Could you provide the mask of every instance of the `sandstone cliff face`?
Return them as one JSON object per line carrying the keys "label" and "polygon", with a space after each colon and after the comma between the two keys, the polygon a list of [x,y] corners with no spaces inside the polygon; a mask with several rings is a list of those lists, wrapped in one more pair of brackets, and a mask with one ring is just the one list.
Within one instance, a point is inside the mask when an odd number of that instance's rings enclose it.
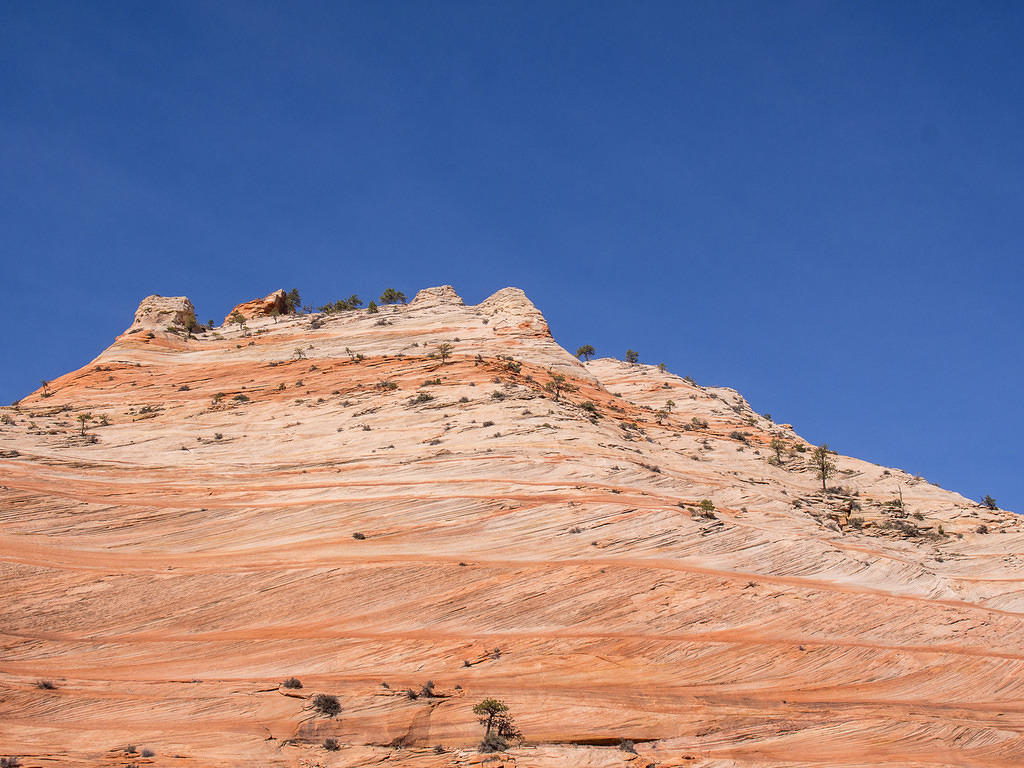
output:
{"label": "sandstone cliff face", "polygon": [[[0,754],[30,755],[24,765],[393,766],[1019,766],[1024,749],[1024,537],[1019,520],[901,472],[843,456],[824,493],[799,435],[758,415],[733,390],[703,387],[655,368],[602,358],[583,365],[552,341],[542,314],[517,289],[505,289],[473,307],[445,287],[423,291],[408,305],[314,317],[257,318],[188,340],[172,334],[125,334],[94,361],[0,415]],[[482,734],[471,707],[486,696],[505,700],[529,741],[492,760],[473,751]],[[310,705],[315,693],[337,695],[343,711],[335,718],[319,717]],[[550,372],[563,372],[572,388],[554,397]],[[153,758],[129,758],[125,744],[154,750]],[[411,697],[430,679],[436,695]],[[436,356],[442,343],[453,346],[449,361]],[[301,690],[278,685],[295,675]],[[77,415],[91,414],[83,437]],[[638,755],[615,747],[631,739]]]}

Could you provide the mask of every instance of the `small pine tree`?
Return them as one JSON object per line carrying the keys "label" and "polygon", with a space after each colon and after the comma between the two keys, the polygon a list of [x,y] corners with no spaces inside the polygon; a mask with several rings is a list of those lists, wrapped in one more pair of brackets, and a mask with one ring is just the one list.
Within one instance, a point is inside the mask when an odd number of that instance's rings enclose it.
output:
{"label": "small pine tree", "polygon": [[486,699],[473,706],[473,713],[478,715],[480,724],[486,726],[485,734],[479,748],[483,752],[491,752],[505,750],[508,746],[508,742],[513,740],[521,741],[523,736],[509,712],[509,708],[504,702],[493,699]]}
{"label": "small pine tree", "polygon": [[831,458],[832,453],[827,444],[823,443],[822,445],[814,449],[812,453],[811,460],[817,475],[822,481],[823,492],[827,492],[827,480],[837,472],[837,465]]}
{"label": "small pine tree", "polygon": [[371,300],[367,307],[367,311],[371,314],[379,312],[378,306],[375,301]]}
{"label": "small pine tree", "polygon": [[990,495],[986,494],[981,501],[982,505],[991,510],[995,510],[999,509],[996,500]]}
{"label": "small pine tree", "polygon": [[585,361],[589,361],[595,354],[595,348],[591,345],[587,344],[580,347],[576,350],[575,356],[578,358],[582,357]]}
{"label": "small pine tree", "polygon": [[638,363],[639,358],[638,353],[634,350],[628,349],[625,356],[625,360],[627,363],[634,364]]}
{"label": "small pine tree", "polygon": [[382,294],[380,298],[380,304],[393,304],[398,303],[405,304],[407,300],[403,292],[388,287]]}
{"label": "small pine tree", "polygon": [[771,440],[770,447],[775,453],[776,460],[781,463],[782,459],[782,454],[786,447],[786,444],[779,437],[775,437]]}
{"label": "small pine tree", "polygon": [[442,365],[445,364],[448,359],[450,359],[452,351],[454,348],[452,344],[446,342],[439,345],[437,349],[437,354],[441,361]]}
{"label": "small pine tree", "polygon": [[578,387],[570,383],[563,374],[557,373],[549,372],[550,380],[545,386],[546,391],[553,393],[555,402],[559,402],[561,393],[564,392],[570,392],[578,390]]}
{"label": "small pine tree", "polygon": [[302,306],[302,303],[300,293],[297,288],[294,288],[285,295],[285,304],[286,312],[292,314],[298,313]]}

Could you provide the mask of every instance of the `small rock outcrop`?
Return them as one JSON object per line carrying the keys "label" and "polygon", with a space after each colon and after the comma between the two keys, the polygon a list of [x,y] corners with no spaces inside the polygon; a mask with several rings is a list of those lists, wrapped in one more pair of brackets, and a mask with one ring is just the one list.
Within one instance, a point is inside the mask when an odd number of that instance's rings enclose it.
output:
{"label": "small rock outcrop", "polygon": [[496,292],[476,306],[476,310],[489,318],[494,318],[493,326],[499,334],[504,330],[541,336],[550,336],[549,327],[543,315],[520,288],[506,287]]}
{"label": "small rock outcrop", "polygon": [[463,306],[464,302],[451,285],[444,285],[442,286],[425,288],[419,291],[410,303],[409,307],[416,308],[426,308],[443,305],[454,305]]}
{"label": "small rock outcrop", "polygon": [[286,314],[288,309],[286,294],[282,288],[262,298],[257,298],[238,305],[225,316],[224,323],[227,323],[232,315],[237,312],[248,320],[263,317],[271,316],[275,311],[280,314]]}
{"label": "small rock outcrop", "polygon": [[185,326],[195,321],[194,307],[189,299],[183,296],[175,297],[165,297],[157,295],[151,295],[143,299],[136,311],[133,323],[128,330],[164,328],[171,325],[178,325]]}

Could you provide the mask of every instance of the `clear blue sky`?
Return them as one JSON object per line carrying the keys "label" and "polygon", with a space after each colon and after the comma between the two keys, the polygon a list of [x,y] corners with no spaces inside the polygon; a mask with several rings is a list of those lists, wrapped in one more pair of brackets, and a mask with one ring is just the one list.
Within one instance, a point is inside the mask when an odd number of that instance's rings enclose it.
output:
{"label": "clear blue sky", "polygon": [[221,318],[235,303],[276,289],[298,287],[309,302],[450,283],[471,303],[508,284],[522,287],[546,314],[557,340],[570,349],[591,342],[601,355],[622,357],[627,347],[701,383],[734,386],[762,411],[843,452],[911,471],[974,498],[989,492],[1004,506],[1024,511],[1021,303],[1024,271],[1024,5],[1016,2],[558,2],[162,3],[144,2],[0,3],[0,254],[6,310],[0,401],[15,400],[48,379],[85,364],[129,324],[138,300],[151,293],[191,296],[202,319]]}

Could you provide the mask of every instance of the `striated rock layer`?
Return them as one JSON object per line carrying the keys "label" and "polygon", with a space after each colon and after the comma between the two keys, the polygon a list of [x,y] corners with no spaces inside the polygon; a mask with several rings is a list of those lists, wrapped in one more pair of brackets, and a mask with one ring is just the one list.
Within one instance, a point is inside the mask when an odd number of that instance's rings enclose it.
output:
{"label": "striated rock layer", "polygon": [[[824,493],[802,438],[757,413],[733,390],[705,387],[653,367],[604,359],[582,364],[554,342],[542,315],[522,292],[510,287],[471,307],[447,287],[423,290],[409,305],[309,316],[258,317],[190,337],[171,321],[192,308],[186,299],[146,299],[134,325],[94,361],[0,413],[0,755],[22,755],[22,765],[394,766],[1019,766],[1024,752],[1024,534],[1014,514],[988,509],[905,473],[843,456]],[[486,696],[503,699],[528,740],[495,757],[475,753],[482,732],[471,707]],[[311,706],[317,692],[338,696],[341,714],[322,717]],[[553,372],[566,382],[549,392]],[[281,687],[293,675],[303,688]]]}

